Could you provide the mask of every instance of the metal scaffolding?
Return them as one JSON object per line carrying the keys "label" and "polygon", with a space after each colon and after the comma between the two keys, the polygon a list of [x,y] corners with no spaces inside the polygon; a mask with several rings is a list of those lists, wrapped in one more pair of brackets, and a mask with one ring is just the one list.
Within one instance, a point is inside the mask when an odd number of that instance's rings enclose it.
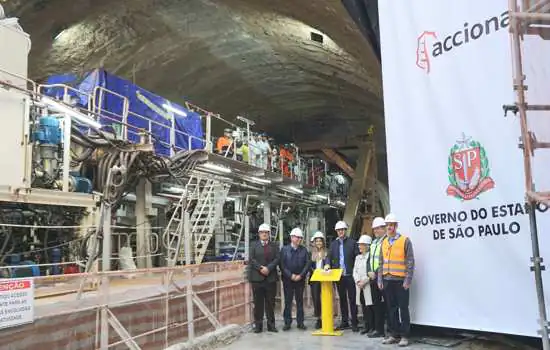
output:
{"label": "metal scaffolding", "polygon": [[[525,52],[528,45],[537,44],[536,40],[542,42],[550,39],[550,0],[509,0],[511,45],[513,66],[513,84],[516,95],[516,101],[514,106],[505,106],[505,111],[510,110],[519,115],[521,130],[521,146],[524,156],[524,163],[526,199],[529,215],[531,234],[532,248],[531,269],[534,273],[539,310],[539,317],[540,333],[544,350],[550,350],[548,324],[542,277],[541,273],[544,269],[543,260],[540,255],[536,213],[537,205],[550,205],[550,191],[540,191],[536,190],[534,179],[533,162],[534,150],[542,148],[550,148],[550,142],[538,142],[535,134],[536,124],[529,123],[527,116],[529,112],[544,113],[550,111],[550,104],[540,104],[537,98],[532,98],[538,92],[534,83],[530,82],[531,88],[530,100],[535,103],[527,103],[527,82],[526,67],[538,66],[543,62],[540,58],[535,56],[535,63],[528,61]],[[531,74],[531,78],[535,79],[535,74]],[[541,72],[545,67],[540,67]]]}

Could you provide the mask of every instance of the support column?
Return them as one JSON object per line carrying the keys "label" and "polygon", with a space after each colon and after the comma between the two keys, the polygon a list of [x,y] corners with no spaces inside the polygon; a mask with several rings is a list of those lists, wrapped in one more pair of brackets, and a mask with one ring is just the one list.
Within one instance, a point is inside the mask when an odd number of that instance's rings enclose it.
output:
{"label": "support column", "polygon": [[[109,276],[103,275],[101,279],[101,296],[103,305],[101,309],[100,348],[103,349],[108,349],[109,341],[109,312],[108,308],[109,298]],[[102,257],[102,272],[106,272],[110,271],[111,265],[112,248],[111,221],[111,206],[104,204],[103,220],[102,224],[103,228]]]}
{"label": "support column", "polygon": [[263,213],[264,213],[263,217],[264,223],[266,223],[270,225],[270,226],[272,225],[271,218],[271,204],[269,201],[265,200],[263,202],[262,200],[263,206]]}
{"label": "support column", "polygon": [[348,235],[352,232],[353,224],[359,204],[362,198],[364,190],[365,190],[370,166],[374,157],[374,144],[371,142],[363,144],[360,148],[360,152],[355,172],[349,192],[344,215],[344,221],[349,225],[350,229],[347,233]]}
{"label": "support column", "polygon": [[150,241],[151,233],[151,226],[149,217],[152,212],[152,187],[150,182],[146,179],[140,179],[140,180],[136,189],[136,204],[135,208],[137,240],[136,257],[137,255],[136,261],[138,269],[149,268],[153,267],[152,266]]}
{"label": "support column", "polygon": [[[250,238],[250,229],[249,216],[244,216],[244,223],[243,221],[244,229],[244,261],[247,266],[249,262]],[[245,321],[247,325],[250,324],[252,319],[250,303],[251,303],[251,287],[249,283],[244,283],[245,293]]]}

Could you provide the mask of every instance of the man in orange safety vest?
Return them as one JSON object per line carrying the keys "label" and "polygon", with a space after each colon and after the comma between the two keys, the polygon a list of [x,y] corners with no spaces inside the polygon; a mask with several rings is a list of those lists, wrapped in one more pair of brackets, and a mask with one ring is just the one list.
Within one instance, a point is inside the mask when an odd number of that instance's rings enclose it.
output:
{"label": "man in orange safety vest", "polygon": [[379,289],[384,291],[384,297],[387,307],[388,337],[383,340],[383,344],[397,344],[402,347],[408,346],[409,342],[408,339],[410,331],[409,292],[413,277],[414,269],[414,255],[411,240],[397,231],[398,222],[395,216],[390,213],[385,217],[386,231],[386,236],[382,243],[382,251],[380,255],[380,262],[377,273]]}

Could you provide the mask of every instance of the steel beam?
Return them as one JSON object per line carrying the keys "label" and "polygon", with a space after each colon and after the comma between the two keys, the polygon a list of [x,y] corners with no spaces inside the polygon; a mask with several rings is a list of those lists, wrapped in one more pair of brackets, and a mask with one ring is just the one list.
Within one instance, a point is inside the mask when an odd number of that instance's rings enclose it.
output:
{"label": "steel beam", "polygon": [[350,230],[348,230],[348,235],[350,234],[357,211],[360,202],[367,184],[367,180],[371,164],[374,158],[374,143],[366,143],[361,149],[356,170],[353,177],[352,184],[349,191],[344,216],[344,221],[350,226]]}
{"label": "steel beam", "polygon": [[339,167],[349,176],[353,178],[354,178],[355,174],[355,172],[353,168],[344,160],[344,158],[337,153],[332,149],[322,149],[322,152],[334,163]]}

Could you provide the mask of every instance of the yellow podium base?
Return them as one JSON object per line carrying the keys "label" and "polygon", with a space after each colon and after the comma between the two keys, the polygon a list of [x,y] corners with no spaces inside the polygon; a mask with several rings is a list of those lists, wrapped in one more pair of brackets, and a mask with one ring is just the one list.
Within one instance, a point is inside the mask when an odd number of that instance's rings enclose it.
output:
{"label": "yellow podium base", "polygon": [[319,330],[314,332],[313,331],[312,335],[317,336],[342,336],[344,332],[340,331],[327,331]]}

